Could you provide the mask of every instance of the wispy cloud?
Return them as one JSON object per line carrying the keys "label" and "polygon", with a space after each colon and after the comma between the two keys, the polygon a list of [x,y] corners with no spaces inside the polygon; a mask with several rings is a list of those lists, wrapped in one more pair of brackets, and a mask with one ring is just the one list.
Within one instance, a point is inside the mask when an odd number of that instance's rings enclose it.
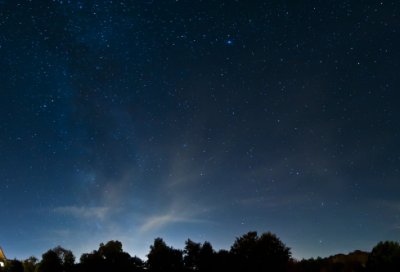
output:
{"label": "wispy cloud", "polygon": [[177,217],[170,214],[166,214],[168,215],[150,217],[146,219],[144,224],[141,226],[140,231],[141,233],[157,229],[164,227],[169,224],[180,222],[193,223],[212,224],[215,222],[204,220],[194,219],[181,217]]}
{"label": "wispy cloud", "polygon": [[100,207],[92,208],[82,207],[70,206],[67,206],[63,207],[59,207],[55,209],[56,212],[68,215],[70,215],[83,218],[98,218],[102,219],[107,216],[110,210],[108,207]]}

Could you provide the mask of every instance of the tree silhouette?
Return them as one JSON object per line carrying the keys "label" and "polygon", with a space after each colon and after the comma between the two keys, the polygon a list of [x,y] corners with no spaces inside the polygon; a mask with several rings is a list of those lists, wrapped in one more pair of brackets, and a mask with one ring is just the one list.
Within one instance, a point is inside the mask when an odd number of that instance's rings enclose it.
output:
{"label": "tree silhouette", "polygon": [[[75,257],[71,251],[65,249],[60,246],[55,247],[55,248],[48,251],[42,255],[42,261],[36,266],[35,271],[38,272],[46,272],[71,271],[75,264]],[[34,259],[31,260],[34,261]]]}
{"label": "tree silhouette", "polygon": [[98,251],[94,250],[93,249],[92,253],[85,253],[81,255],[80,260],[80,270],[85,271],[99,271],[97,272],[107,271],[108,267],[107,261],[104,258]]}
{"label": "tree silhouette", "polygon": [[259,238],[257,235],[257,231],[249,232],[241,237],[237,238],[231,249],[231,253],[234,257],[235,263],[237,264],[237,268],[243,271],[281,271],[289,261],[291,257],[290,248],[286,247],[275,234],[271,234],[270,232],[264,233]]}
{"label": "tree silhouette", "polygon": [[308,272],[319,272],[324,266],[323,260],[321,257],[317,257],[317,259],[311,258],[307,260],[306,259],[302,259],[300,263],[300,265],[302,269],[301,271]]}
{"label": "tree silhouette", "polygon": [[42,255],[42,260],[36,267],[35,272],[62,272],[62,265],[61,260],[58,256],[56,252],[52,250],[48,251]]}
{"label": "tree silhouette", "polygon": [[100,245],[98,250],[100,254],[106,258],[111,258],[115,255],[122,253],[123,253],[122,247],[122,243],[117,240],[116,241],[110,240],[112,241],[107,242],[105,246],[102,242]]}
{"label": "tree silhouette", "polygon": [[194,270],[198,270],[199,260],[199,256],[201,247],[201,243],[196,243],[189,239],[185,242],[185,247],[183,252],[184,254],[184,264],[185,268]]}
{"label": "tree silhouette", "polygon": [[143,270],[145,266],[145,264],[139,257],[135,256],[131,258],[131,262],[133,267],[133,269],[138,270]]}
{"label": "tree silhouette", "polygon": [[182,271],[184,266],[183,261],[183,251],[178,249],[170,248],[171,260],[171,270],[169,271]]}
{"label": "tree silhouette", "polygon": [[367,271],[373,272],[378,271],[392,272],[393,271],[399,271],[400,267],[400,246],[398,242],[388,241],[383,242],[379,242],[373,249],[369,257],[366,265]]}
{"label": "tree silhouette", "polygon": [[23,267],[22,262],[18,261],[19,260],[13,259],[15,260],[7,261],[5,265],[2,269],[1,271],[4,272],[24,272],[24,268]]}
{"label": "tree silhouette", "polygon": [[231,255],[229,251],[222,249],[217,252],[216,252],[214,256],[215,260],[214,261],[215,265],[214,267],[214,271],[234,271],[234,267],[232,267],[233,262],[231,261],[230,260]]}
{"label": "tree silhouette", "polygon": [[170,266],[169,265],[170,262],[169,257],[169,253],[170,249],[163,240],[162,238],[157,238],[154,240],[154,244],[150,246],[150,251],[148,255],[147,265],[150,270],[157,271],[167,271]]}
{"label": "tree silhouette", "polygon": [[215,266],[214,259],[215,251],[214,251],[210,242],[205,241],[201,247],[199,254],[198,265],[199,271],[211,271],[214,267]]}
{"label": "tree silhouette", "polygon": [[153,245],[150,246],[150,251],[147,257],[148,257],[147,264],[147,268],[153,271],[161,272],[170,271],[179,271],[183,269],[183,251],[169,247],[165,243],[162,238],[156,238]]}
{"label": "tree silhouette", "polygon": [[57,255],[60,260],[63,270],[64,271],[69,271],[74,267],[75,261],[75,257],[72,252],[73,251],[67,250],[65,249],[60,246],[58,246],[53,249],[53,250]]}
{"label": "tree silhouette", "polygon": [[35,267],[38,261],[38,259],[36,257],[32,256],[22,262],[24,268],[24,272],[33,272],[35,271]]}
{"label": "tree silhouette", "polygon": [[335,262],[337,263],[333,263],[332,266],[332,271],[334,272],[338,272],[342,271],[345,267],[345,264],[340,262]]}
{"label": "tree silhouette", "polygon": [[280,271],[290,259],[291,255],[290,248],[285,246],[275,234],[268,232],[261,235],[256,246],[255,257],[256,266],[258,266],[258,271],[262,271],[266,270],[273,271]]}
{"label": "tree silhouette", "polygon": [[255,231],[251,232],[251,231],[246,234],[245,234],[241,237],[237,238],[231,248],[231,253],[233,254],[242,260],[245,261],[249,260],[253,255],[257,244],[258,240],[257,232]]}
{"label": "tree silhouette", "polygon": [[122,243],[118,241],[110,241],[105,244],[101,243],[98,250],[94,250],[92,253],[88,253],[82,254],[80,259],[81,265],[81,269],[85,271],[122,271],[131,271],[135,269],[135,262],[138,263],[139,258],[134,259],[127,253],[123,251],[122,247]]}

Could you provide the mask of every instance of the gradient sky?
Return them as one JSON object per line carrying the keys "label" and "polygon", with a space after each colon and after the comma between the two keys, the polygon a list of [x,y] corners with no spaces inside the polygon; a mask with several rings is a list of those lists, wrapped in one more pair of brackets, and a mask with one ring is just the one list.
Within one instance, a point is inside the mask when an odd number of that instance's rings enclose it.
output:
{"label": "gradient sky", "polygon": [[97,249],[101,242],[118,239],[129,254],[144,258],[155,237],[162,237],[168,245],[182,249],[187,238],[199,242],[210,241],[215,249],[229,249],[236,238],[252,230],[275,233],[292,251],[297,259],[345,253],[358,249],[369,251],[381,240],[400,240],[399,164],[400,160],[400,105],[399,4],[394,1],[242,1],[198,0],[74,1],[4,1],[0,2],[0,244],[7,258],[24,259],[32,255],[39,257],[49,249],[59,245],[73,251],[78,261],[81,254]]}

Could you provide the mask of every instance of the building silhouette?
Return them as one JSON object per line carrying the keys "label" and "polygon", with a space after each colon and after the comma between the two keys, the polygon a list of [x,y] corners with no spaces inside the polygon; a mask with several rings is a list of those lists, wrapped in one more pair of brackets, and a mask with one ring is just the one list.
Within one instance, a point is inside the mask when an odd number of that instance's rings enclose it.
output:
{"label": "building silhouette", "polygon": [[1,248],[0,246],[0,267],[4,267],[5,263],[8,261],[5,256],[2,249]]}

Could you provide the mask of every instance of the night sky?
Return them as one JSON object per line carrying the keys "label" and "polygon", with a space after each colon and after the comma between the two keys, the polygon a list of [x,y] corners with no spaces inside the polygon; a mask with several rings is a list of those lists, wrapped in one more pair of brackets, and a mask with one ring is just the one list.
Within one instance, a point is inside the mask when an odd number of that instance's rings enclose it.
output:
{"label": "night sky", "polygon": [[368,251],[381,240],[400,240],[400,115],[399,3],[395,1],[328,0],[314,1],[175,0],[95,1],[24,1],[6,0],[0,3],[0,244],[7,258],[25,259],[33,254],[37,257],[58,245],[71,250],[77,258],[110,240],[119,240],[130,255],[145,258],[155,237],[162,237],[169,246],[182,249],[187,238],[199,242],[210,241],[215,249],[229,249],[236,238],[252,230],[274,233],[290,248],[295,258],[325,257],[358,249]]}

